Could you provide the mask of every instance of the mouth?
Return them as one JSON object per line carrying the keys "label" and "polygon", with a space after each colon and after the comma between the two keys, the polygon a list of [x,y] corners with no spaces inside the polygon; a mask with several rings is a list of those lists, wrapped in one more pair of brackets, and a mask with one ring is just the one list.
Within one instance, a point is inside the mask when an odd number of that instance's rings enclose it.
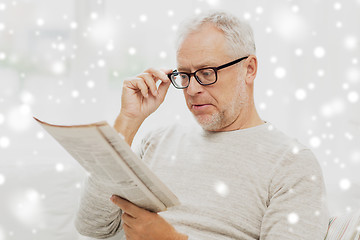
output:
{"label": "mouth", "polygon": [[211,104],[195,104],[191,105],[192,109],[197,110],[202,110],[207,108],[211,106]]}

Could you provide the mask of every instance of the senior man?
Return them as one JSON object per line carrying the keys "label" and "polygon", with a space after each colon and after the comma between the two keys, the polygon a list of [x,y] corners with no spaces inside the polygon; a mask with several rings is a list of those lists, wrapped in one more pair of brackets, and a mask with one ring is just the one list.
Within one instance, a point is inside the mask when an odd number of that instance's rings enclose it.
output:
{"label": "senior man", "polygon": [[[187,22],[180,31],[177,53],[177,71],[149,69],[135,77],[124,82],[122,97],[121,111],[114,124],[115,129],[124,136],[129,145],[144,120],[159,107],[164,100],[170,84],[183,91],[187,106],[202,128],[182,128],[176,125],[154,131],[143,140],[139,155],[179,198],[182,204],[158,214],[144,210],[125,200],[106,192],[103,186],[90,177],[85,187],[76,221],[76,227],[81,234],[98,238],[107,238],[119,232],[119,239],[136,240],[204,239],[281,240],[320,240],[325,238],[329,218],[326,200],[326,192],[321,169],[312,152],[306,147],[276,129],[272,124],[261,119],[256,110],[253,98],[254,80],[256,76],[258,63],[255,54],[255,46],[251,28],[230,14],[222,12],[212,12],[194,18]],[[156,81],[162,81],[157,88]]]}

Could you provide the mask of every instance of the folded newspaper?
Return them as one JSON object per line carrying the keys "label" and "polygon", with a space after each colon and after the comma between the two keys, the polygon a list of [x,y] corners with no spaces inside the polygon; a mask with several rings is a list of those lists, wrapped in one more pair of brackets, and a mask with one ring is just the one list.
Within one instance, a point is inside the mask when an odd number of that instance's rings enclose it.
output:
{"label": "folded newspaper", "polygon": [[128,200],[138,206],[153,212],[165,211],[169,207],[175,206],[180,204],[179,200],[171,191],[147,166],[141,159],[137,157],[130,147],[124,140],[120,134],[105,121],[84,125],[63,126],[50,124],[42,121],[34,117],[50,135],[52,135],[93,178],[106,186],[108,191],[121,197]]}

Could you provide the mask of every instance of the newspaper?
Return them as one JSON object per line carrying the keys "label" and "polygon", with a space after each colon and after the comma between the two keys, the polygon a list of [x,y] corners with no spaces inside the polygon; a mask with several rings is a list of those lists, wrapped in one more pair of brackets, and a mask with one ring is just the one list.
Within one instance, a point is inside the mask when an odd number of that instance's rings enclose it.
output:
{"label": "newspaper", "polygon": [[169,207],[175,206],[180,204],[179,200],[171,191],[147,166],[142,160],[137,157],[130,147],[124,140],[120,134],[105,121],[84,125],[63,126],[59,125],[54,125],[41,121],[34,117],[50,135],[52,135],[70,154],[95,180],[100,182],[107,187],[110,192],[128,200],[138,206],[153,212],[165,211]]}

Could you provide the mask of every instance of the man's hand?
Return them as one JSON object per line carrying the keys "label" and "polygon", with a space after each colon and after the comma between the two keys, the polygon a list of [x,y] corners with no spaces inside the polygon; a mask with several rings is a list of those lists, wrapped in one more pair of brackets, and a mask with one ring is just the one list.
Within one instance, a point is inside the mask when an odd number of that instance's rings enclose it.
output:
{"label": "man's hand", "polygon": [[140,208],[126,200],[123,199],[115,195],[111,196],[111,201],[122,209],[123,212],[122,217],[123,227],[125,234],[127,240],[186,240],[189,238],[185,235],[177,232],[173,226],[169,224],[166,220],[156,213],[150,212],[141,208]]}
{"label": "man's hand", "polygon": [[[114,124],[114,128],[125,137],[126,142],[131,145],[133,139],[140,126],[145,119],[159,107],[164,100],[171,82],[167,75],[172,69],[164,70],[159,70],[150,68],[144,72],[132,78],[130,78],[124,81],[123,85],[121,101],[121,108],[120,113],[117,117]],[[156,82],[161,81],[161,82],[157,88]]]}

